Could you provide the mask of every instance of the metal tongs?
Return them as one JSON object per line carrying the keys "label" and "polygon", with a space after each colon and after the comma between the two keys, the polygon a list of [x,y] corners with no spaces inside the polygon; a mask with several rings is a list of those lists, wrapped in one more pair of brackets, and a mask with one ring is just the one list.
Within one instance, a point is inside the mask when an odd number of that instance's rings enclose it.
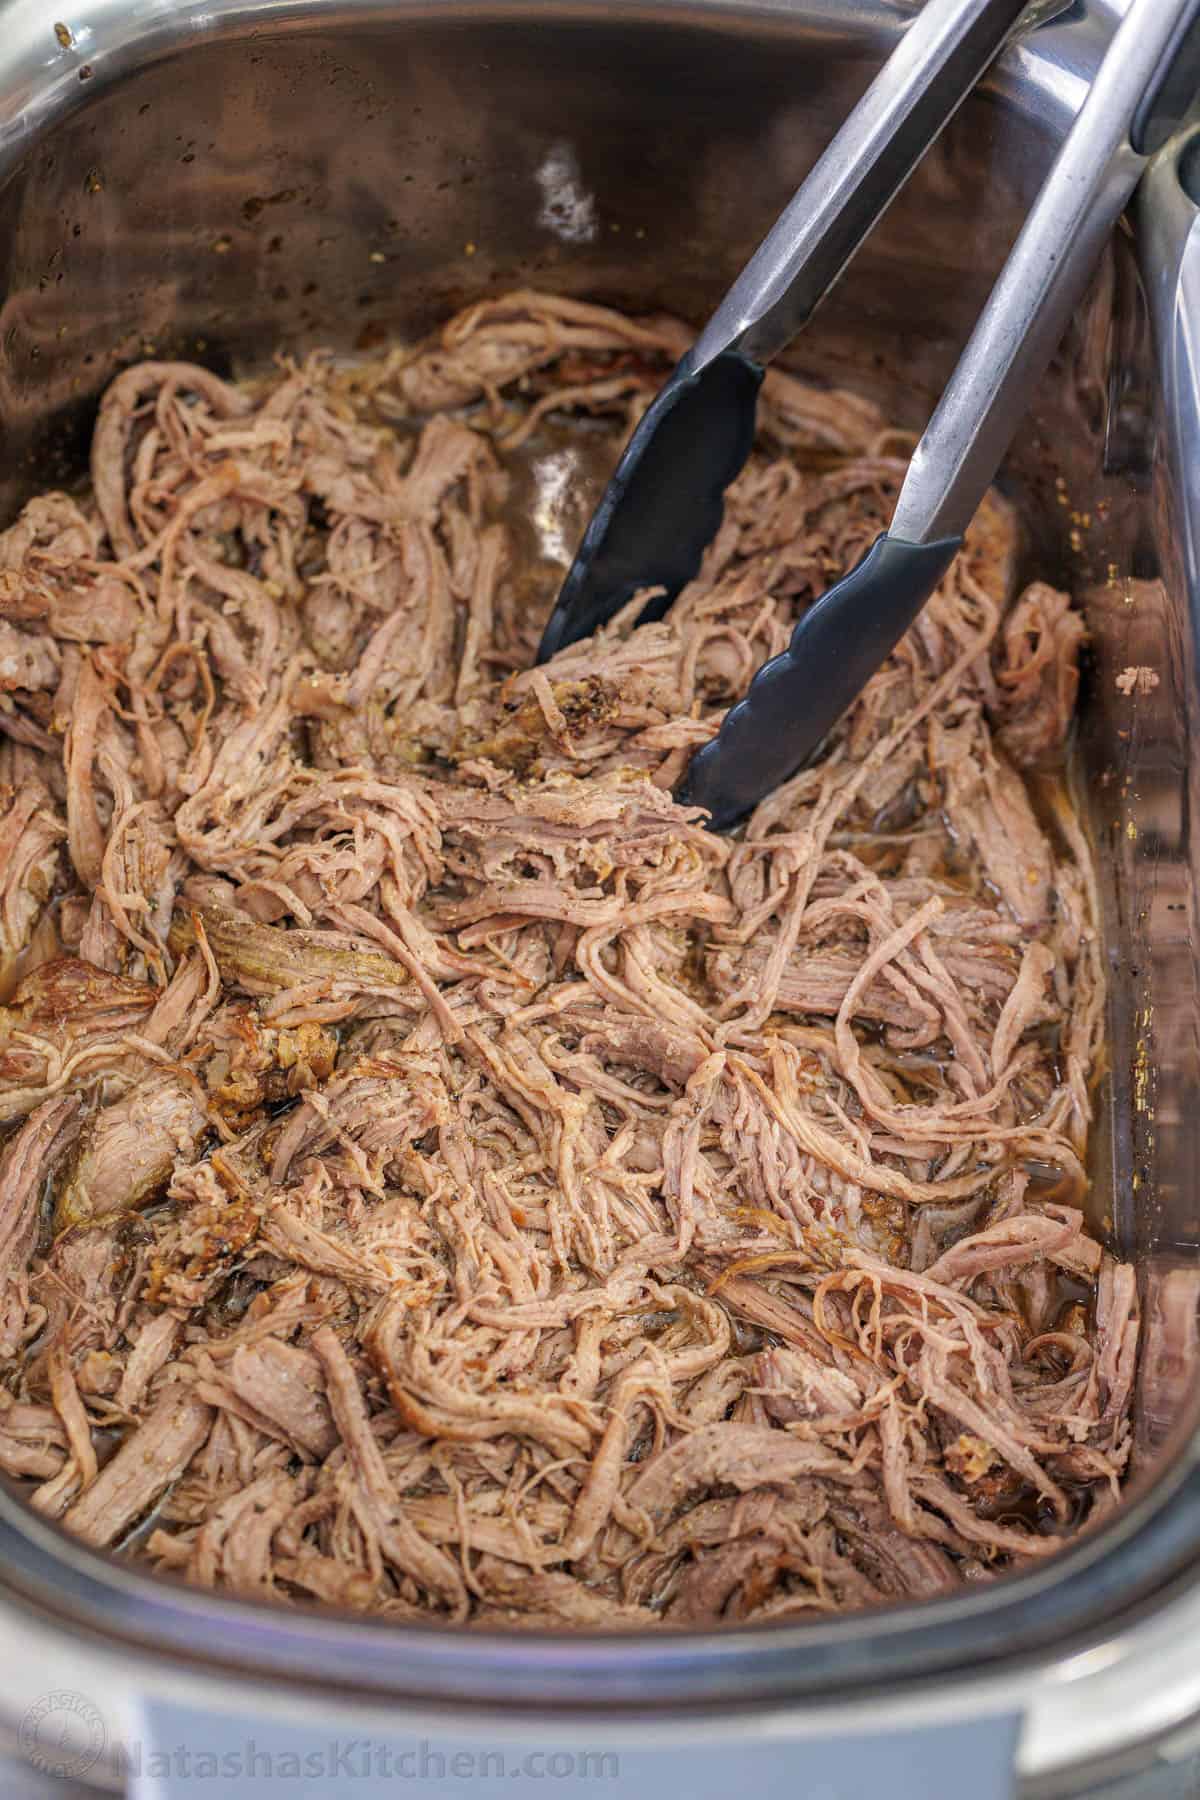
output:
{"label": "metal tongs", "polygon": [[[713,828],[727,828],[803,766],[913,621],[953,559],[1144,166],[1178,126],[1200,88],[1200,0],[1132,0],[913,457],[888,528],[858,565],[804,612],[785,651],[766,663],[684,774],[677,798],[709,810]],[[596,630],[642,589],[661,587],[639,618],[659,618],[693,575],[721,520],[724,492],[750,455],[762,366],[802,328],[939,132],[998,53],[1025,7],[1024,0],[926,0],[899,45],[638,424],[584,536],[543,636],[538,661]]]}

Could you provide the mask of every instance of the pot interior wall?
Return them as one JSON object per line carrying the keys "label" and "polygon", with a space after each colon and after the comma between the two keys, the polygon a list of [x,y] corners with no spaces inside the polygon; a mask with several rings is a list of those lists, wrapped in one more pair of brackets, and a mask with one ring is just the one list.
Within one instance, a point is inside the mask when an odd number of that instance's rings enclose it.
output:
{"label": "pot interior wall", "polygon": [[[45,431],[81,415],[113,369],[139,356],[172,350],[241,366],[282,346],[329,344],[345,352],[423,330],[469,297],[528,282],[701,319],[871,78],[886,44],[880,28],[834,31],[804,14],[742,18],[698,8],[596,15],[544,4],[534,23],[448,7],[373,24],[229,32],[104,81],[102,64],[63,101],[71,109],[22,152],[0,195],[2,514],[34,473],[46,476]],[[831,375],[859,365],[891,383],[900,407],[918,424],[1006,249],[1053,144],[1053,127],[988,94],[964,109],[829,304],[805,356]],[[47,54],[58,45],[47,18]]]}

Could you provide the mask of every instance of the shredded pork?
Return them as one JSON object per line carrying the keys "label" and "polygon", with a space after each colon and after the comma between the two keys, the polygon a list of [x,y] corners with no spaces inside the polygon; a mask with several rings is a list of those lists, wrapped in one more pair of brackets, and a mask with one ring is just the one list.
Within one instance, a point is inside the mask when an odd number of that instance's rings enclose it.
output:
{"label": "shredded pork", "polygon": [[812,765],[725,838],[671,798],[682,769],[807,606],[877,535],[904,472],[904,440],[862,399],[768,374],[758,443],[698,577],[662,621],[639,625],[640,601],[595,638],[531,666],[563,562],[543,527],[553,496],[605,465],[687,339],[677,324],[520,292],[455,316],[434,341],[349,370],[320,355],[248,385],[166,361],[129,368],[103,398],[86,493],[40,496],[0,539],[0,1035],[1,1465],[72,1531],[200,1583],[411,1618],[602,1628],[794,1618],[944,1592],[1044,1556],[1116,1499],[1128,1457],[1138,1314],[1134,1280],[1084,1225],[1088,1129],[1103,1040],[1104,987],[1093,863],[1061,777],[1083,626],[1067,597],[1040,583],[1014,595],[1017,528],[992,497],[932,602]]}

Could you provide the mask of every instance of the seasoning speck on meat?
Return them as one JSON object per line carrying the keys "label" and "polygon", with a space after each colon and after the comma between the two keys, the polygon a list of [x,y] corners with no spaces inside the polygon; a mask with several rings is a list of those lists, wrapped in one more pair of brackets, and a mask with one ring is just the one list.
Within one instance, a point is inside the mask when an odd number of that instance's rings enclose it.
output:
{"label": "seasoning speck on meat", "polygon": [[1120,1495],[1140,1322],[1134,1280],[1084,1225],[1088,1128],[1103,1039],[1104,991],[1096,878],[1062,772],[1084,626],[1067,597],[1041,583],[1015,594],[1016,525],[993,496],[935,597],[810,766],[726,838],[671,798],[680,773],[797,617],[880,531],[904,473],[894,432],[864,399],[767,374],[757,444],[699,574],[662,621],[638,625],[641,604],[539,669],[532,656],[563,570],[563,495],[583,519],[625,436],[688,339],[679,324],[523,291],[464,310],[431,341],[349,368],[319,355],[239,386],[186,363],[146,362],[116,377],[100,406],[87,492],[39,496],[0,539],[0,1113],[7,1230],[1,1311],[0,1467],[30,1483],[32,1504],[84,1538],[205,1585],[410,1619],[605,1629],[800,1618],[949,1591],[1044,1556]]}

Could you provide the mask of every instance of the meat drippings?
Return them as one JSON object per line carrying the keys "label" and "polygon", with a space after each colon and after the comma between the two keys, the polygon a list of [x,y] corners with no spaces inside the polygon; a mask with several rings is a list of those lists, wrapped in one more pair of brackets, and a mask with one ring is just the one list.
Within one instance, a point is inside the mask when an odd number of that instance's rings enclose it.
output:
{"label": "meat drippings", "polygon": [[1105,1004],[1096,885],[1087,841],[1054,772],[1070,722],[1082,625],[1068,598],[1039,583],[1014,597],[1015,523],[992,496],[930,604],[810,766],[726,838],[671,798],[680,773],[797,618],[884,526],[904,470],[901,439],[863,399],[767,374],[757,444],[698,576],[661,622],[638,625],[640,605],[539,669],[534,649],[595,481],[687,340],[679,325],[524,292],[458,314],[433,341],[349,369],[319,355],[242,386],[183,363],[143,363],[116,378],[100,407],[87,492],[39,496],[0,539],[0,961],[16,991],[0,1011],[1,1467],[30,1483],[32,1504],[84,1537],[211,1587],[481,1624],[623,1627],[797,1618],[944,1591],[1044,1556],[1120,1494],[1139,1324],[1133,1276],[1089,1235],[1080,1206]]}

